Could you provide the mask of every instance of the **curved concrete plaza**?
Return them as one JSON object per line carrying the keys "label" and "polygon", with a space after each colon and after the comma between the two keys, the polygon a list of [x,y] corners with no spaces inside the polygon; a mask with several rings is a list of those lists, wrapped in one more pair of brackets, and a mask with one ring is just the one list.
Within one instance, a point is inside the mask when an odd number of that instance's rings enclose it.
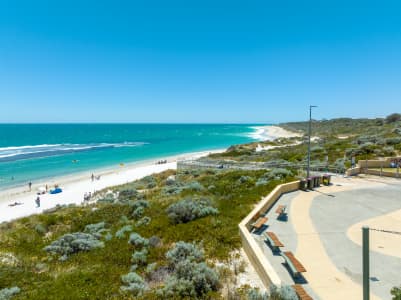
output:
{"label": "curved concrete plaza", "polygon": [[[301,283],[305,290],[315,299],[362,299],[362,253],[361,240],[362,234],[361,227],[366,225],[373,229],[395,232],[389,233],[370,229],[370,279],[371,299],[391,299],[390,291],[392,287],[401,285],[401,234],[397,234],[401,229],[401,180],[367,176],[349,178],[334,177],[332,186],[323,186],[308,192],[299,191],[283,195],[267,213],[268,220],[262,229],[252,234],[284,284]],[[291,251],[307,270],[300,279],[294,280],[288,271],[280,254],[273,253],[264,240],[263,231],[273,231],[284,246],[280,251]],[[288,210],[288,220],[277,220],[276,208],[280,205],[286,205]]]}

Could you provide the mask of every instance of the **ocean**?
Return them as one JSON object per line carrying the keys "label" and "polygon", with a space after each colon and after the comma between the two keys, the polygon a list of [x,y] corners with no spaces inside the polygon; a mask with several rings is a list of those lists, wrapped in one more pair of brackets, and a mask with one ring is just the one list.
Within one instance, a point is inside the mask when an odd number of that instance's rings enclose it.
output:
{"label": "ocean", "polygon": [[261,130],[254,124],[93,124],[0,124],[0,188],[2,189],[27,184],[30,180],[34,183],[44,179],[84,172],[92,173],[100,169],[117,167],[121,164],[133,163],[141,161],[192,152],[224,148],[234,144],[247,143],[261,138],[258,134]]}

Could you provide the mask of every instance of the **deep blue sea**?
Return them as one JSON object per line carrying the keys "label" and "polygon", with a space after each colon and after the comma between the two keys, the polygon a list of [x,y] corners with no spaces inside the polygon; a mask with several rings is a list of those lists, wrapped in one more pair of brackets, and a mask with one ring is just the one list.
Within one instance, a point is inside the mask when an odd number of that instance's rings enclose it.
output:
{"label": "deep blue sea", "polygon": [[132,163],[150,159],[162,158],[167,156],[191,152],[223,148],[231,145],[253,141],[257,139],[255,125],[211,124],[0,124],[0,188],[4,188],[24,184],[30,181],[35,182],[48,178],[87,171],[92,172],[98,169],[110,167],[118,167],[120,163]]}

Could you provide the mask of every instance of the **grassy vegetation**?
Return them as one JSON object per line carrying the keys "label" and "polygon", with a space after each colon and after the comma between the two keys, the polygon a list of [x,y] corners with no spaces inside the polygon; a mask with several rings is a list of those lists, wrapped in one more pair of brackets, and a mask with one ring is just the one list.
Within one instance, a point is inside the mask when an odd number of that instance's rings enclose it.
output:
{"label": "grassy vegetation", "polygon": [[[147,248],[146,264],[137,266],[136,273],[146,279],[146,266],[155,262],[158,269],[168,265],[165,254],[177,241],[195,242],[204,249],[206,262],[211,266],[218,261],[228,261],[233,250],[241,248],[237,225],[260,199],[271,191],[276,184],[292,179],[272,180],[262,185],[255,184],[266,172],[226,171],[217,173],[196,170],[181,175],[176,179],[180,186],[185,186],[197,181],[202,188],[193,189],[185,188],[179,194],[165,195],[167,178],[176,173],[168,171],[152,177],[155,183],[149,188],[144,180],[120,186],[113,189],[122,191],[125,196],[129,190],[134,190],[139,187],[145,189],[138,193],[130,193],[123,203],[103,203],[84,207],[69,207],[60,209],[53,213],[31,216],[9,223],[1,223],[0,244],[0,255],[7,253],[12,255],[14,262],[0,265],[0,288],[18,286],[22,291],[12,299],[135,299],[139,298],[119,290],[122,283],[121,276],[129,273],[132,262],[132,254],[139,250],[135,244],[128,243],[129,233],[119,238],[114,235],[122,228],[131,226],[132,231],[147,239],[151,238],[160,240],[157,246]],[[112,238],[101,238],[104,246],[88,251],[84,251],[69,255],[65,261],[60,261],[58,256],[51,255],[42,249],[66,233],[84,232],[87,225],[104,222],[106,230],[111,234]],[[170,219],[166,210],[171,205],[189,197],[209,199],[211,205],[217,209],[218,213],[199,218],[186,223],[176,223]],[[151,220],[147,225],[137,226],[138,218],[133,212],[138,203],[145,198],[149,205],[145,207],[140,218],[147,217]],[[141,297],[145,299],[158,299],[156,291],[164,282],[149,282],[149,288]],[[219,298],[219,292],[210,292],[207,297]]]}
{"label": "grassy vegetation", "polygon": [[[401,151],[401,120],[397,117],[390,116],[386,118],[368,119],[351,119],[345,118],[329,120],[313,121],[312,128],[312,134],[318,139],[313,139],[311,145],[311,157],[312,165],[326,164],[327,157],[327,164],[334,167],[345,168],[351,166],[351,157],[355,157],[357,161],[365,159],[371,159],[381,157],[398,155]],[[288,130],[300,132],[305,136],[266,142],[257,142],[244,145],[238,145],[230,147],[225,153],[219,153],[211,155],[208,159],[214,159],[220,161],[226,160],[245,161],[257,161],[262,162],[267,161],[299,163],[305,163],[307,150],[307,130],[308,122],[293,122],[289,123],[278,124],[282,127]],[[267,151],[256,152],[257,145],[278,147]]]}

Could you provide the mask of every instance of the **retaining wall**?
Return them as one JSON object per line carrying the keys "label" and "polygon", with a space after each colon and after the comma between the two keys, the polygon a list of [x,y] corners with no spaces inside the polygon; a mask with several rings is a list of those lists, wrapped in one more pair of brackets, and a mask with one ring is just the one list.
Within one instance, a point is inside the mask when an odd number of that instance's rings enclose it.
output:
{"label": "retaining wall", "polygon": [[262,250],[250,232],[251,227],[250,224],[260,215],[264,213],[273,206],[282,194],[289,192],[295,191],[299,189],[299,181],[289,183],[280,185],[275,188],[268,196],[263,198],[250,213],[243,219],[239,225],[239,229],[243,248],[266,288],[268,288],[272,284],[280,286],[281,284],[281,280],[266,257],[263,253]]}

